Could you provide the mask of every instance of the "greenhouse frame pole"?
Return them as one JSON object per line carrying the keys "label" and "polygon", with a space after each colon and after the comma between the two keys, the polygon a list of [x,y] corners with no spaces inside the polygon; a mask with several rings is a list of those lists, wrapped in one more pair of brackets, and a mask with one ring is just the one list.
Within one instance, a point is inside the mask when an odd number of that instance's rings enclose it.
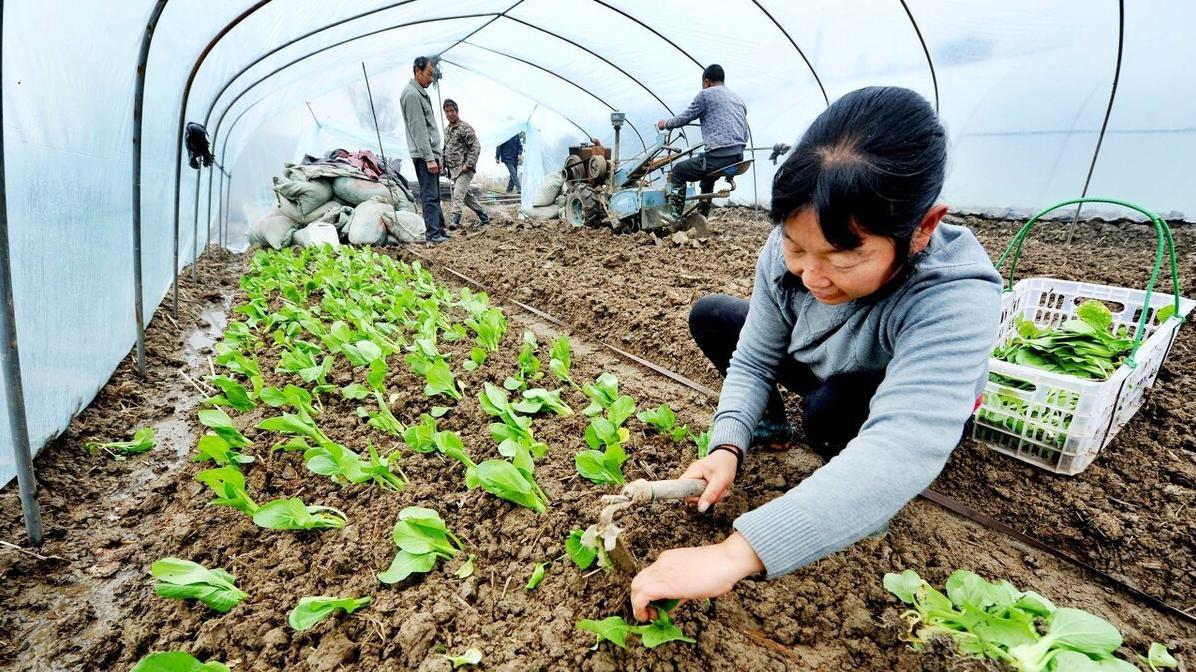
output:
{"label": "greenhouse frame pole", "polygon": [[144,103],[145,78],[149,53],[154,32],[168,0],[157,0],[146,25],[140,49],[136,72],[133,113],[132,158],[132,219],[136,336],[136,355],[138,375],[143,381],[146,377],[145,360],[143,289],[141,219],[141,176],[142,130]]}
{"label": "greenhouse frame pole", "polygon": [[[271,0],[260,0],[256,4],[248,8],[232,21],[225,25],[209,42],[196,60],[186,81],[179,108],[174,185],[173,248],[173,264],[174,286],[172,313],[177,320],[178,312],[178,288],[179,240],[181,205],[181,179],[183,142],[186,122],[185,118],[190,93],[195,77],[206,58],[220,40],[237,25]],[[197,251],[198,243],[197,234],[193,244],[192,279],[197,279],[194,266],[198,256]],[[198,211],[199,177],[197,173],[196,184],[196,197],[197,205],[194,228],[196,235],[198,230],[197,218]]]}
{"label": "greenhouse frame pole", "polygon": [[[195,217],[193,223],[193,250],[191,268],[191,277],[193,282],[198,280],[197,270],[196,267],[199,254],[198,247],[198,208],[200,187],[201,183],[202,169],[196,171],[195,186]],[[177,226],[177,217],[178,209],[176,206],[176,228]]]}
{"label": "greenhouse frame pole", "polygon": [[[0,353],[0,360],[7,398],[7,412],[26,535],[31,546],[39,546],[43,539],[43,528],[37,496],[38,489],[33,466],[21,372],[12,284],[10,249],[8,230],[3,132],[0,130],[0,289],[3,295],[3,308],[0,312],[0,339],[3,343]],[[2,92],[0,92],[0,128],[3,129],[3,115]],[[0,34],[3,30],[3,0],[0,0]],[[0,73],[4,67],[0,59]]]}

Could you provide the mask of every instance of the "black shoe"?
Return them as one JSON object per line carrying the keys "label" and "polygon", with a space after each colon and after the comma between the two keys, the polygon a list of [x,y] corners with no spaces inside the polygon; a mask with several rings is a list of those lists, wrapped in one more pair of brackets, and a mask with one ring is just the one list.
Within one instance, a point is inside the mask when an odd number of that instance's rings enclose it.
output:
{"label": "black shoe", "polygon": [[773,419],[765,418],[758,422],[753,432],[752,445],[770,450],[784,450],[788,449],[795,436],[795,429],[787,419]]}
{"label": "black shoe", "polygon": [[427,237],[427,242],[432,245],[438,245],[448,241],[450,238],[442,234],[440,235],[435,235]]}
{"label": "black shoe", "polygon": [[474,230],[479,230],[487,226],[490,222],[490,217],[483,211],[476,212],[480,221],[475,225]]}
{"label": "black shoe", "polygon": [[459,229],[461,222],[461,213],[455,213],[451,216],[451,220],[447,227],[450,231]]}

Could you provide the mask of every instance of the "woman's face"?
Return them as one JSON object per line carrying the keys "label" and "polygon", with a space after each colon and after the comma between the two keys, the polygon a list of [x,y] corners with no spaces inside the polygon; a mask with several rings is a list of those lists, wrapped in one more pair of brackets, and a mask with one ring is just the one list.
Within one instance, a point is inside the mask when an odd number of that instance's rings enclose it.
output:
{"label": "woman's face", "polygon": [[[895,240],[860,230],[861,243],[857,248],[849,250],[837,250],[824,237],[813,209],[805,208],[788,217],[783,224],[782,247],[786,266],[789,272],[799,277],[812,296],[822,304],[835,305],[870,295],[880,289],[899,269]],[[910,254],[916,253],[925,247],[931,234],[947,208],[940,205],[930,210],[911,241]]]}

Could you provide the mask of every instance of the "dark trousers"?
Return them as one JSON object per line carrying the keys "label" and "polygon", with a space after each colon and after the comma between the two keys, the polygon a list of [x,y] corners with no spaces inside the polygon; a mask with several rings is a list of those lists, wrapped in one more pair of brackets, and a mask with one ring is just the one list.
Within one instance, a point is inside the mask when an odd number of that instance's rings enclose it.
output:
{"label": "dark trousers", "polygon": [[[670,183],[675,189],[684,190],[687,183],[698,181],[700,188],[700,193],[705,194],[711,193],[717,178],[708,176],[713,172],[742,161],[744,157],[742,153],[733,154],[728,156],[714,156],[705,153],[673,164]],[[711,200],[703,200],[699,206],[699,210],[703,216],[708,215],[711,207]]]}
{"label": "dark trousers", "polygon": [[[868,417],[870,400],[884,377],[884,371],[861,372],[833,376],[825,380],[818,379],[807,366],[783,353],[777,383],[800,396],[804,430],[809,443],[819,454],[828,459],[839,452],[857,433]],[[712,294],[703,297],[693,305],[689,315],[690,332],[698,346],[724,378],[747,316],[749,301],[740,298],[719,294]],[[775,385],[771,391],[764,418],[779,422],[786,417],[784,403]]]}
{"label": "dark trousers", "polygon": [[513,191],[521,191],[521,185],[518,177],[517,170],[518,163],[516,159],[504,159],[503,163],[509,172],[509,180],[506,189],[506,193],[510,193]]}
{"label": "dark trousers", "polygon": [[420,188],[420,198],[422,213],[425,223],[426,235],[429,239],[445,235],[445,221],[441,207],[440,196],[439,175],[430,173],[425,160],[418,158],[413,158],[413,163]]}

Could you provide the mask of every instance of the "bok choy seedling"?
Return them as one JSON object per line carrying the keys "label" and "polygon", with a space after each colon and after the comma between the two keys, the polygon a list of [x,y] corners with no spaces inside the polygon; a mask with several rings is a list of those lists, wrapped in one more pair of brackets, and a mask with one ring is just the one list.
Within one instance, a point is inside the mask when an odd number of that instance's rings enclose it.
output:
{"label": "bok choy seedling", "polygon": [[173,599],[195,599],[216,612],[226,613],[247,597],[246,593],[235,586],[235,577],[220,568],[209,570],[197,563],[172,557],[168,557],[155,561],[151,566],[151,575],[159,581],[155,585],[155,593],[162,597]]}
{"label": "bok choy seedling", "polygon": [[289,614],[288,619],[289,626],[296,631],[304,631],[313,627],[340,609],[347,614],[351,614],[360,609],[367,607],[371,601],[371,597],[353,598],[339,598],[323,596],[301,597]]}
{"label": "bok choy seedling", "polygon": [[102,450],[118,461],[123,461],[130,455],[146,452],[152,449],[155,445],[154,429],[147,427],[136,430],[132,439],[127,441],[107,442],[88,442],[84,445],[88,451],[94,454]]}
{"label": "bok choy seedling", "polygon": [[379,581],[389,584],[399,583],[412,574],[430,572],[438,560],[451,560],[463,547],[462,542],[447,528],[437,511],[424,507],[413,506],[402,509],[392,532],[392,539],[399,549],[388,569],[378,575]]}
{"label": "bok choy seedling", "polygon": [[132,668],[131,672],[230,672],[229,667],[217,661],[202,663],[189,653],[177,651],[161,652],[151,654],[142,659]]}

